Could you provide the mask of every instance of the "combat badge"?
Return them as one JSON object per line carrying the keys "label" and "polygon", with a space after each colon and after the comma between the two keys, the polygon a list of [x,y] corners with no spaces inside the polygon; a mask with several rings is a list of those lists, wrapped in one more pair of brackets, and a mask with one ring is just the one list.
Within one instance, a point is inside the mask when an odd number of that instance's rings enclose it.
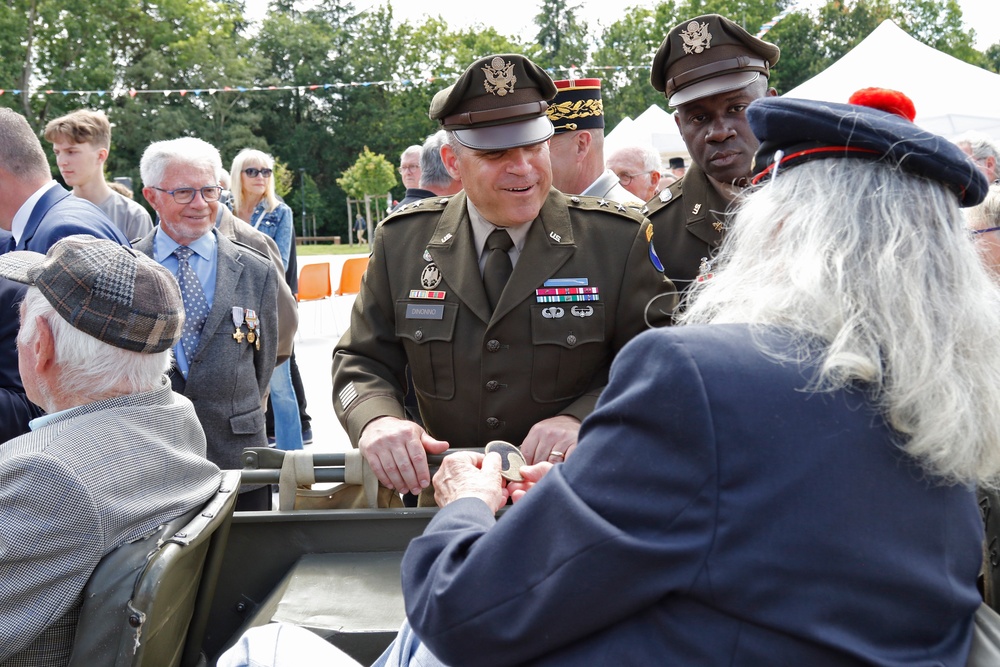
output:
{"label": "combat badge", "polygon": [[517,79],[513,72],[514,68],[514,63],[506,62],[498,56],[492,59],[490,64],[482,68],[485,75],[484,86],[487,92],[501,97],[514,91],[514,85]]}
{"label": "combat badge", "polygon": [[439,267],[434,263],[429,263],[423,270],[420,278],[421,286],[426,290],[434,290],[440,283],[442,279]]}

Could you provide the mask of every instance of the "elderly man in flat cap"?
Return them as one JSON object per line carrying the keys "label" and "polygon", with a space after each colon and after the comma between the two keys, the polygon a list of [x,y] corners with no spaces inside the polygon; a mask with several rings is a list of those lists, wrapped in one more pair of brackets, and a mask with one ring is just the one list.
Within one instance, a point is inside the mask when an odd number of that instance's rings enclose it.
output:
{"label": "elderly man in flat cap", "polygon": [[600,78],[556,80],[557,95],[546,112],[554,127],[554,134],[550,141],[550,160],[552,165],[553,187],[567,194],[593,196],[641,208],[646,200],[640,200],[622,185],[618,176],[605,165],[604,144],[604,113]]}
{"label": "elderly man in flat cap", "polygon": [[[355,446],[360,448],[382,484],[401,491],[420,492],[431,481],[425,455],[451,447],[481,447],[498,438],[520,446],[527,461],[561,461],[574,451],[580,422],[591,411],[607,381],[611,359],[626,342],[651,325],[665,324],[673,304],[672,286],[652,267],[646,234],[648,222],[626,206],[595,198],[566,196],[553,188],[548,143],[554,128],[544,112],[557,91],[546,73],[522,55],[494,55],[475,61],[454,85],[435,95],[429,113],[449,134],[441,153],[448,170],[465,188],[453,197],[420,200],[389,216],[376,232],[371,260],[354,307],[351,327],[333,353],[333,395],[336,412]],[[403,419],[404,370],[409,365],[425,430]]]}
{"label": "elderly man in flat cap", "polygon": [[171,348],[181,335],[184,312],[178,287],[170,272],[135,250],[93,236],[73,235],[56,242],[45,255],[21,250],[0,256],[0,276],[30,286],[21,307],[21,326],[18,339],[20,369],[28,397],[48,413],[30,422],[32,431],[0,445],[0,545],[0,664],[53,667],[67,664],[84,587],[101,558],[123,544],[145,537],[160,525],[201,505],[219,488],[220,470],[206,459],[206,440],[190,400],[173,392],[166,372],[171,362]]}
{"label": "elderly man in flat cap", "polygon": [[654,229],[653,245],[664,272],[681,291],[712,273],[712,259],[723,238],[727,222],[726,212],[736,195],[747,185],[757,141],[746,119],[745,110],[751,101],[777,93],[768,86],[769,72],[780,56],[778,47],[754,37],[726,17],[710,14],[685,21],[671,30],[655,55],[651,73],[652,86],[665,94],[692,160],[683,178],[662,191],[648,202],[648,214]]}

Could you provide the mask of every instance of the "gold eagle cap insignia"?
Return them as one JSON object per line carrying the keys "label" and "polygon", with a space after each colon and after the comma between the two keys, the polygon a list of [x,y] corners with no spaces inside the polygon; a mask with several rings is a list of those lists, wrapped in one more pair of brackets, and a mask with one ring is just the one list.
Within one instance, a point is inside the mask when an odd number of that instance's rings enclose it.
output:
{"label": "gold eagle cap insignia", "polygon": [[487,92],[501,97],[514,91],[514,85],[517,81],[517,78],[514,74],[514,64],[510,62],[506,62],[498,56],[493,59],[490,64],[482,68],[485,76],[484,86]]}
{"label": "gold eagle cap insignia", "polygon": [[712,36],[708,29],[708,24],[695,21],[691,21],[687,26],[687,30],[681,31],[680,35],[683,41],[683,49],[686,54],[699,54],[711,47]]}

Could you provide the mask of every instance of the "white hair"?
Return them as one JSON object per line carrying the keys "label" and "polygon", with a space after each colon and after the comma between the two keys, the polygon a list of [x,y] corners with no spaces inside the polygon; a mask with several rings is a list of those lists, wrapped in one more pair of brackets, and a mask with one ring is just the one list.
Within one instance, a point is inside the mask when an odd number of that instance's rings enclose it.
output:
{"label": "white hair", "polygon": [[145,149],[140,161],[140,174],[145,187],[157,187],[161,185],[167,167],[172,164],[181,164],[197,168],[204,168],[216,176],[223,169],[220,153],[214,146],[200,139],[192,137],[184,137],[176,139],[154,142]]}
{"label": "white hair", "polygon": [[55,359],[60,368],[58,392],[63,396],[100,397],[131,394],[150,391],[158,387],[162,376],[171,365],[171,351],[145,354],[115,347],[77,329],[60,316],[37,288],[29,287],[23,301],[21,323],[17,338],[18,346],[30,346],[37,336],[37,317],[44,318],[52,332],[55,349]]}
{"label": "white hair", "polygon": [[977,206],[965,209],[965,215],[967,220],[972,227],[979,229],[1000,226],[1000,184],[992,184],[989,189],[986,199]]}
{"label": "white hair", "polygon": [[899,446],[947,483],[977,483],[1000,487],[1000,356],[996,352],[996,337],[1000,327],[1000,290],[980,262],[953,194],[938,182],[916,177],[884,163],[842,159],[816,161],[789,169],[744,199],[734,217],[711,280],[693,285],[690,305],[680,319],[683,324],[739,322],[788,330],[798,339],[798,356],[819,358],[820,368],[807,389],[828,392],[860,382],[870,389],[888,423],[900,434]]}
{"label": "white hair", "polygon": [[615,158],[627,160],[634,159],[640,164],[643,173],[648,173],[654,171],[659,172],[662,167],[660,153],[650,144],[642,145],[635,144],[622,146],[611,152],[606,159],[606,162],[613,162]]}

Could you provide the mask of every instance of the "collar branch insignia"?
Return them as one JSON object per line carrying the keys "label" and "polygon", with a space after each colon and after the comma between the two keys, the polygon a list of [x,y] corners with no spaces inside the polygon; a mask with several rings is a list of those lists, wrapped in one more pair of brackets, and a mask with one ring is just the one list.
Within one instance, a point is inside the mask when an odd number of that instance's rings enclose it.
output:
{"label": "collar branch insignia", "polygon": [[517,79],[513,72],[514,68],[514,63],[506,62],[498,56],[493,59],[489,65],[482,68],[485,75],[484,87],[488,93],[500,96],[503,96],[514,91],[514,85]]}

